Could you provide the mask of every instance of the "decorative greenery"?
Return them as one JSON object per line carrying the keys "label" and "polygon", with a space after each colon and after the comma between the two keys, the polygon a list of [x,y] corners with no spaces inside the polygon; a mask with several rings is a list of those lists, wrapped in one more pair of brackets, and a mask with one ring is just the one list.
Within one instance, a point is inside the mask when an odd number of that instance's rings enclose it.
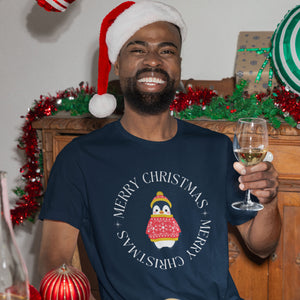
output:
{"label": "decorative greenery", "polygon": [[58,94],[59,97],[56,97],[56,107],[57,109],[52,112],[53,115],[60,111],[63,111],[70,112],[70,115],[73,116],[82,115],[89,112],[88,108],[89,102],[91,98],[95,92],[94,88],[84,84],[82,81],[79,85],[81,87],[76,89],[71,88],[66,90],[61,93]]}
{"label": "decorative greenery", "polygon": [[[200,100],[200,104],[187,105],[184,109],[176,109],[176,107],[172,107],[174,115],[182,119],[187,119],[189,120],[199,118],[203,116],[212,119],[222,119],[235,122],[240,118],[247,117],[262,117],[268,119],[274,128],[279,128],[283,120],[293,127],[297,127],[297,123],[291,115],[292,114],[300,124],[300,104],[298,95],[285,91],[284,87],[275,88],[273,92],[269,91],[265,93],[255,94],[248,95],[250,94],[245,93],[246,81],[242,80],[236,87],[232,95],[221,97],[217,96],[213,97],[212,96],[210,102],[203,105]],[[203,90],[199,89],[195,91],[190,87],[187,94],[178,93],[177,100],[180,103],[189,100],[191,94],[198,93],[198,97],[202,97]],[[280,108],[285,105],[286,107],[285,112]],[[295,100],[295,103],[291,103],[291,99]],[[299,109],[296,112],[292,110]],[[281,96],[285,93],[285,97]]]}

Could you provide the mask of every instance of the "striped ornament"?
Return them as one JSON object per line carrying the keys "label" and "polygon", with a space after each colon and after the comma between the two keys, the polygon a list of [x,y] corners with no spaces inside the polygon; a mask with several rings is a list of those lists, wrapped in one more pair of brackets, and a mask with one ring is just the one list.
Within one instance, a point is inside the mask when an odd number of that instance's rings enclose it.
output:
{"label": "striped ornament", "polygon": [[38,4],[46,10],[48,11],[59,12],[64,12],[71,3],[75,1],[76,0],[36,0]]}
{"label": "striped ornament", "polygon": [[277,76],[284,85],[294,93],[300,94],[300,5],[289,11],[281,22],[277,27],[272,38],[271,61],[275,72]]}
{"label": "striped ornament", "polygon": [[59,268],[51,271],[46,274],[43,278],[40,285],[40,293],[43,300],[89,300],[90,296],[90,284],[86,276],[82,272],[71,266],[63,265]]}

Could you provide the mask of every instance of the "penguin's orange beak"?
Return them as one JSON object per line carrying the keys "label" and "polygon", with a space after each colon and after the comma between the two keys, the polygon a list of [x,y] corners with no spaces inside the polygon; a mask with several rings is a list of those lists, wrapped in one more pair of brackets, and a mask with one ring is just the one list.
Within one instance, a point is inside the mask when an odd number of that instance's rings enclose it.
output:
{"label": "penguin's orange beak", "polygon": [[164,214],[164,211],[160,211],[160,214]]}

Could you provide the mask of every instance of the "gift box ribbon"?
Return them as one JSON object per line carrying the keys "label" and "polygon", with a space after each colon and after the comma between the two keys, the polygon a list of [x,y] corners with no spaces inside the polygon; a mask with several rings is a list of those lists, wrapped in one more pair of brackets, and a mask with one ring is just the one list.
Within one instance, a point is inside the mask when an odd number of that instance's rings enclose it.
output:
{"label": "gift box ribbon", "polygon": [[[259,70],[255,80],[256,84],[257,83],[260,81],[261,77],[262,74],[267,65],[272,57],[271,48],[242,48],[237,50],[239,51],[237,52],[255,52],[260,55],[261,54],[268,53],[268,54],[262,65]],[[268,86],[271,87],[272,87],[272,81],[274,72],[272,66],[270,65],[269,71],[269,75]]]}

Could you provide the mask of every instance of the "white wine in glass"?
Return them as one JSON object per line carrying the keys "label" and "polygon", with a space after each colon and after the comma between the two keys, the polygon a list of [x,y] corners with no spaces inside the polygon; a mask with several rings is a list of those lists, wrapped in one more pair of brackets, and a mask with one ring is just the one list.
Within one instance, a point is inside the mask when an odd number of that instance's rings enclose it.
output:
{"label": "white wine in glass", "polygon": [[[233,142],[233,150],[236,157],[240,162],[246,166],[251,166],[259,163],[264,160],[268,150],[268,132],[266,120],[259,118],[243,118],[238,120]],[[245,200],[233,203],[232,207],[239,210],[258,211],[263,209],[263,205],[259,203],[255,202],[251,200],[250,190],[247,190]]]}

